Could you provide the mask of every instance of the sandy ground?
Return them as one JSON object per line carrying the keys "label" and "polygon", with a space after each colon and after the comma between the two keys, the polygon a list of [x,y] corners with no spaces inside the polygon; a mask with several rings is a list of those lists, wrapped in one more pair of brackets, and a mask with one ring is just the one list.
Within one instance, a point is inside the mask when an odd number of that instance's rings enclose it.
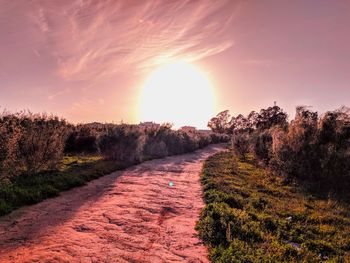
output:
{"label": "sandy ground", "polygon": [[[208,262],[206,249],[197,237],[194,229],[200,210],[203,206],[199,176],[203,160],[212,154],[224,148],[218,145],[213,145],[194,153],[146,162],[123,171],[116,172],[91,182],[85,186],[68,191],[56,198],[47,200],[36,205],[19,209],[7,216],[0,218],[0,262],[183,262]],[[170,187],[168,182],[173,182],[174,186]]]}

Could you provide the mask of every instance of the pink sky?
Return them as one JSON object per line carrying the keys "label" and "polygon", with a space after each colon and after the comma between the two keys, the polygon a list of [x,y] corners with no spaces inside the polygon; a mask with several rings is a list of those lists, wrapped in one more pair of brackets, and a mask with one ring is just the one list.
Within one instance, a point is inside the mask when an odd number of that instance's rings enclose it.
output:
{"label": "pink sky", "polygon": [[245,113],[271,105],[275,100],[292,115],[296,105],[313,105],[315,110],[324,111],[350,104],[350,0],[329,1],[321,0],[294,0],[238,1],[230,0],[140,1],[136,0],[126,1],[109,0],[101,1],[68,0],[54,1],[0,0],[0,106],[11,111],[29,109],[34,112],[52,112],[75,122],[106,121],[118,121],[137,122],[137,103],[139,92],[145,79],[152,70],[169,59],[184,58],[191,60],[208,74],[214,86],[218,99],[218,110],[230,109],[232,113]]}

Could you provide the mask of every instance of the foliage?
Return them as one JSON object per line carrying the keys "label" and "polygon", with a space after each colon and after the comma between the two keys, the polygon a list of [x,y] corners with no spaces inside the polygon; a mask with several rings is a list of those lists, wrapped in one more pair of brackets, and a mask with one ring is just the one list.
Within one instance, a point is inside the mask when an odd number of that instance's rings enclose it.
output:
{"label": "foliage", "polygon": [[269,129],[275,126],[280,126],[282,127],[287,125],[287,120],[288,116],[279,106],[275,105],[271,107],[269,107],[266,109],[261,109],[259,114],[255,117],[255,125],[257,129],[264,130]]}
{"label": "foliage", "polygon": [[211,133],[209,134],[211,143],[215,143],[214,144],[218,143],[229,142],[230,140],[230,136],[226,134]]}
{"label": "foliage", "polygon": [[[306,182],[311,191],[316,191],[325,195],[332,194],[344,199],[350,197],[348,189],[350,188],[350,109],[343,107],[334,111],[327,112],[321,116],[303,106],[297,107],[295,118],[287,124],[287,115],[280,107],[276,106],[261,109],[259,113],[253,111],[246,117],[240,115],[231,118],[231,121],[225,124],[226,132],[232,135],[232,147],[236,155],[244,159],[248,152],[251,152],[259,163],[270,168],[275,172],[287,176],[287,180],[296,180]],[[225,112],[224,118],[221,118],[221,122],[226,121],[229,115]]]}
{"label": "foliage", "polygon": [[250,138],[248,133],[246,132],[242,133],[237,133],[232,136],[232,147],[234,151],[235,154],[244,160],[249,152],[250,146]]}
{"label": "foliage", "polygon": [[54,116],[50,116],[43,114],[33,114],[29,112],[21,112],[16,114],[3,113],[0,117],[0,124],[1,136],[0,147],[1,151],[0,162],[0,179],[5,180],[14,175],[19,173],[34,174],[41,171],[55,168],[62,158],[65,139],[67,134],[67,126],[65,121]]}
{"label": "foliage", "polygon": [[55,171],[49,171],[38,173],[34,175],[25,177],[21,176],[17,176],[10,178],[10,181],[6,183],[0,183],[0,216],[4,215],[21,206],[26,205],[35,204],[47,198],[58,196],[59,192],[67,190],[74,187],[83,185],[87,182],[124,167],[122,165],[115,162],[103,160],[98,156],[80,157],[65,157],[60,164],[59,169]]}
{"label": "foliage", "polygon": [[270,128],[269,130],[265,130],[257,132],[254,133],[252,137],[252,148],[256,159],[262,161],[264,165],[268,165],[270,161],[273,158],[272,145],[273,140],[271,130]]}
{"label": "foliage", "polygon": [[228,132],[231,134],[244,133],[248,133],[252,132],[255,128],[256,124],[257,113],[253,112],[252,112],[246,117],[245,117],[241,114],[235,117],[233,116],[230,121],[229,126]]}
{"label": "foliage", "polygon": [[213,132],[231,134],[246,132],[250,133],[256,130],[266,130],[271,128],[275,126],[279,126],[283,127],[287,126],[287,120],[288,116],[279,106],[275,105],[273,107],[269,107],[266,109],[261,109],[259,113],[253,111],[245,117],[241,114],[231,117],[228,110],[220,112],[217,116],[212,118],[208,123],[208,127],[211,128]]}
{"label": "foliage", "polygon": [[98,144],[100,151],[102,155],[105,159],[112,160],[124,163],[128,165],[140,162],[142,157],[143,144],[145,139],[145,137],[137,126],[133,125],[119,125],[112,128],[108,129],[107,133],[102,135],[99,140]]}
{"label": "foliage", "polygon": [[194,151],[211,143],[227,142],[228,136],[194,130],[188,132],[171,129],[171,125],[167,124],[147,128],[136,125],[118,124],[104,124],[96,123],[73,125],[57,117],[44,114],[33,114],[29,112],[23,112],[12,114],[5,112],[0,115],[0,215],[7,213],[16,208],[23,205],[35,203],[52,196],[56,196],[59,192],[79,185],[119,168],[123,168],[142,161],[155,158],[160,158],[170,155]]}
{"label": "foliage", "polygon": [[326,193],[332,191],[337,194],[346,195],[350,186],[350,116],[349,111],[345,108],[331,112],[328,112],[319,118],[316,112],[312,112],[304,107],[299,107],[295,118],[291,123],[288,130],[284,132],[279,131],[280,134],[273,137],[277,138],[273,141],[274,157],[271,163],[271,167],[277,172],[299,180],[308,181],[314,190]]}
{"label": "foliage", "polygon": [[20,136],[20,132],[19,128],[17,124],[19,119],[15,116],[4,113],[0,118],[0,181],[8,178],[12,176],[14,169],[15,171],[17,160],[16,162],[17,150],[18,145],[17,142]]}
{"label": "foliage", "polygon": [[222,134],[223,133],[227,133],[227,131],[229,128],[229,123],[230,115],[228,109],[217,114],[217,116],[212,118],[208,123],[208,126],[213,132]]}
{"label": "foliage", "polygon": [[100,133],[97,128],[91,125],[87,125],[79,124],[81,125],[73,126],[69,127],[69,135],[65,143],[65,153],[69,154],[76,153],[74,154],[81,153],[90,154],[94,154],[98,152],[97,141],[98,136]]}
{"label": "foliage", "polygon": [[108,159],[116,160],[128,163],[134,163],[155,158],[161,158],[166,156],[191,152],[204,147],[213,142],[216,143],[227,141],[228,137],[223,135],[209,134],[204,132],[200,132],[196,130],[187,132],[179,130],[172,130],[168,124],[157,127],[141,128],[134,125],[121,125],[110,128],[108,131],[99,138],[98,146],[102,155]]}
{"label": "foliage", "polygon": [[257,168],[251,155],[244,161],[235,157],[229,152],[221,152],[211,157],[204,163],[201,180],[203,187],[206,206],[202,211],[197,227],[199,235],[208,246],[212,262],[322,262],[347,262],[350,258],[350,229],[349,208],[347,204],[337,202],[331,199],[325,200],[310,195],[296,185],[285,184],[285,177],[277,176],[262,168]]}

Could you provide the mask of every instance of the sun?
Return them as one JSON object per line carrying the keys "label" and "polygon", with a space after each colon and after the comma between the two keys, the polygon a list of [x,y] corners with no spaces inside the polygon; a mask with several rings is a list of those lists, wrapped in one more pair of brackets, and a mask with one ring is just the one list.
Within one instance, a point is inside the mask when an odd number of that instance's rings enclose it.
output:
{"label": "sun", "polygon": [[184,61],[179,61],[164,66],[157,69],[149,76],[141,90],[139,106],[139,115],[140,121],[153,121],[159,123],[169,122],[174,124],[176,128],[183,126],[194,126],[198,128],[206,128],[207,122],[215,114],[215,100],[214,91],[207,76],[196,66]]}

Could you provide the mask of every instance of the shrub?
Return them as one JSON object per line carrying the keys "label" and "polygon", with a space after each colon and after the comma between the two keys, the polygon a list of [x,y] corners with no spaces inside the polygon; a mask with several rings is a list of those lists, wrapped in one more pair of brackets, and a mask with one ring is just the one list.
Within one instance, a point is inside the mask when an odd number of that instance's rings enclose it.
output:
{"label": "shrub", "polygon": [[118,161],[125,164],[131,164],[140,162],[142,157],[142,153],[144,142],[144,137],[142,133],[138,127],[133,125],[118,125],[108,130],[106,134],[102,135],[98,143],[100,151],[103,157],[109,160],[113,160]]}
{"label": "shrub", "polygon": [[182,134],[184,149],[184,151],[185,153],[194,151],[198,149],[199,149],[199,147],[198,138],[196,134],[192,134],[184,132],[181,132]]}
{"label": "shrub", "polygon": [[244,160],[245,160],[250,148],[250,137],[248,133],[244,132],[245,133],[238,133],[233,135],[232,140],[232,147],[234,151],[235,154]]}
{"label": "shrub", "polygon": [[344,108],[333,112],[327,112],[323,117],[319,118],[316,112],[312,112],[303,107],[299,107],[297,110],[296,118],[292,121],[287,131],[275,131],[273,138],[273,160],[271,164],[272,168],[278,173],[286,175],[290,177],[308,181],[319,190],[326,191],[332,190],[339,193],[345,193],[350,186],[350,115]]}
{"label": "shrub", "polygon": [[43,114],[33,114],[29,112],[21,112],[16,114],[4,113],[0,118],[0,147],[1,151],[0,156],[0,172],[3,178],[5,173],[9,177],[20,173],[33,174],[45,170],[55,168],[63,156],[63,151],[64,143],[67,133],[67,125],[65,121],[54,116],[50,116]]}
{"label": "shrub", "polygon": [[144,131],[147,137],[144,147],[143,153],[146,159],[149,158],[161,158],[166,156],[170,154],[178,154],[183,152],[182,144],[177,139],[177,133],[171,129],[171,125],[165,124],[157,128],[153,128],[145,129]]}
{"label": "shrub", "polygon": [[203,148],[210,144],[212,142],[211,140],[211,136],[207,134],[201,134],[199,137],[198,143],[198,147],[201,148]]}
{"label": "shrub", "polygon": [[15,172],[16,168],[16,163],[17,145],[18,147],[17,141],[20,135],[20,131],[18,125],[18,118],[4,113],[0,118],[0,181],[8,180]]}
{"label": "shrub", "polygon": [[89,125],[79,125],[77,126],[72,126],[69,133],[68,137],[65,143],[65,153],[86,153],[90,154],[97,153],[98,151],[97,143],[97,139],[99,132],[94,129]]}
{"label": "shrub", "polygon": [[40,171],[50,169],[54,169],[61,160],[63,156],[64,143],[67,133],[66,121],[58,119],[58,117],[35,114],[29,114],[20,116],[20,129],[21,135],[18,141],[18,159],[21,165],[25,168],[25,172],[29,174],[34,174]]}
{"label": "shrub", "polygon": [[[314,112],[303,106],[297,107],[295,119],[287,124],[287,114],[277,105],[262,110],[258,113],[253,111],[247,117],[240,115],[231,118],[227,110],[223,112],[209,122],[213,131],[219,130],[227,133],[232,134],[232,148],[236,156],[244,160],[251,150],[256,160],[271,168],[277,173],[285,175],[288,182],[295,179],[308,181],[308,187],[321,193],[330,193],[342,196],[349,196],[350,180],[350,109],[345,107],[332,111],[327,112],[319,118],[318,112]],[[216,141],[216,135],[212,135],[212,142]]]}
{"label": "shrub", "polygon": [[272,138],[271,131],[269,130],[265,130],[261,132],[256,132],[255,138],[253,140],[253,152],[257,160],[261,160],[265,165],[268,165],[273,156],[272,155],[272,144],[273,140]]}
{"label": "shrub", "polygon": [[229,142],[231,137],[226,134],[211,133],[210,136],[211,143],[222,143]]}
{"label": "shrub", "polygon": [[143,153],[145,158],[162,158],[168,155],[168,151],[167,146],[165,142],[161,140],[151,139],[153,138],[148,138],[144,147],[144,151]]}
{"label": "shrub", "polygon": [[184,141],[183,137],[181,133],[177,131],[178,132],[172,132],[168,131],[165,135],[164,140],[167,146],[168,152],[170,155],[174,155],[183,153],[185,152],[184,145]]}

